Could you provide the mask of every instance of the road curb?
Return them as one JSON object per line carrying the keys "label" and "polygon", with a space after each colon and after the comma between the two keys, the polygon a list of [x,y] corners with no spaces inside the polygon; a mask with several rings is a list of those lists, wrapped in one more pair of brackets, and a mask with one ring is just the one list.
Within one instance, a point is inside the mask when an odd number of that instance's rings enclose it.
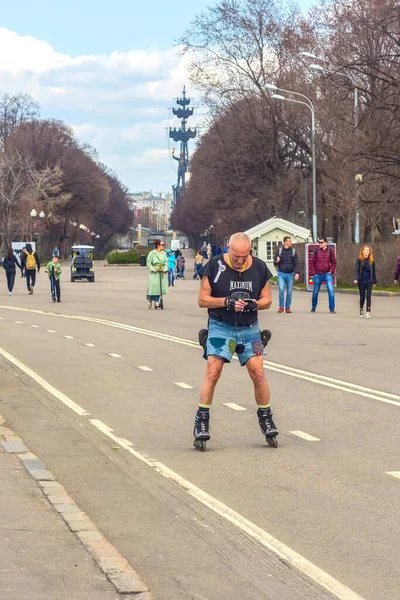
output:
{"label": "road curb", "polygon": [[[372,290],[372,296],[393,297],[400,296],[400,292],[393,292],[376,290],[376,291]],[[335,288],[334,290],[335,294],[342,294],[359,295],[358,289],[339,289]],[[304,292],[309,291],[305,288],[299,288],[293,285],[293,291]],[[322,292],[326,292],[326,289],[321,289]],[[277,286],[276,282],[273,284]]]}
{"label": "road curb", "polygon": [[153,600],[147,586],[128,562],[118,551],[103,535],[98,529],[93,521],[84,513],[67,493],[64,487],[57,482],[53,474],[47,469],[45,464],[23,444],[23,440],[6,425],[6,421],[0,414],[0,444],[7,453],[16,455],[32,478],[38,483],[44,495],[57,513],[61,516],[69,528],[90,554],[100,569],[115,588],[118,593],[125,597],[131,597],[137,600]]}

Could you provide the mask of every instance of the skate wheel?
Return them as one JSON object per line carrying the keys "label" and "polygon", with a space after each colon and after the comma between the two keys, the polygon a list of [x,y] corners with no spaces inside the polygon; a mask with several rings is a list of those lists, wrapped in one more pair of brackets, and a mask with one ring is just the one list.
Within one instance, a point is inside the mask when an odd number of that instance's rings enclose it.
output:
{"label": "skate wheel", "polygon": [[206,441],[204,440],[195,440],[193,446],[198,450],[204,452],[206,449]]}
{"label": "skate wheel", "polygon": [[276,436],[272,437],[266,437],[266,439],[268,446],[276,448],[278,447],[278,443],[277,438]]}

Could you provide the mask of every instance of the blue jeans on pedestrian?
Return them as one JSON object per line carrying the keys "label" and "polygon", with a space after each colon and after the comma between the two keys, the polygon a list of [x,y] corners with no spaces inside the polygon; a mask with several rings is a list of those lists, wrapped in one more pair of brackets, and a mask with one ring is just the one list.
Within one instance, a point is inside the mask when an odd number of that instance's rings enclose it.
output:
{"label": "blue jeans on pedestrian", "polygon": [[169,268],[168,271],[168,286],[172,285],[174,284],[175,276],[175,269],[171,268]]}
{"label": "blue jeans on pedestrian", "polygon": [[331,311],[335,310],[335,302],[333,282],[333,277],[331,273],[325,274],[316,274],[314,277],[314,287],[312,297],[312,309],[316,309],[318,302],[318,296],[321,286],[323,280],[325,279],[328,296],[329,310]]}
{"label": "blue jeans on pedestrian", "polygon": [[[292,295],[293,286],[294,282],[294,273],[284,273],[278,270],[279,301],[279,306],[288,309],[291,307]],[[286,289],[286,307],[284,301],[284,297],[285,287]]]}

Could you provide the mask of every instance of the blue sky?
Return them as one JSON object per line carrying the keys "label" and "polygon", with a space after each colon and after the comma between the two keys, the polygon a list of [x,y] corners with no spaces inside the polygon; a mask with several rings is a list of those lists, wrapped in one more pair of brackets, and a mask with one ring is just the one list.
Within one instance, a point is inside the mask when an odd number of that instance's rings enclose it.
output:
{"label": "blue sky", "polygon": [[[12,93],[27,92],[40,104],[42,116],[60,119],[71,125],[81,140],[92,144],[98,150],[101,160],[114,169],[131,191],[151,189],[155,192],[170,190],[175,180],[175,164],[170,158],[166,128],[173,124],[168,108],[172,106],[174,97],[179,96],[184,83],[188,84],[185,60],[178,56],[174,45],[192,19],[208,6],[214,4],[213,0],[198,0],[190,2],[169,0],[0,0],[0,91]],[[300,5],[311,4],[311,0],[301,0]]]}

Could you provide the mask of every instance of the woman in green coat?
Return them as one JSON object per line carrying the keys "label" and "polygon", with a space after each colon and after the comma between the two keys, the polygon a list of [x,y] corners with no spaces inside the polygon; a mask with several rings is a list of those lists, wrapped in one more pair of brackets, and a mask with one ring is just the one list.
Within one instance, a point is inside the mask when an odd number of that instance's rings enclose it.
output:
{"label": "woman in green coat", "polygon": [[[159,240],[155,240],[154,243],[155,248],[148,254],[147,261],[147,266],[149,271],[147,295],[148,301],[148,308],[151,309],[153,300],[155,304],[155,308],[159,308],[160,298],[160,290],[162,295],[167,295],[166,273],[168,272],[168,259],[164,247],[164,243]],[[160,276],[160,272],[162,272],[161,278]]]}

